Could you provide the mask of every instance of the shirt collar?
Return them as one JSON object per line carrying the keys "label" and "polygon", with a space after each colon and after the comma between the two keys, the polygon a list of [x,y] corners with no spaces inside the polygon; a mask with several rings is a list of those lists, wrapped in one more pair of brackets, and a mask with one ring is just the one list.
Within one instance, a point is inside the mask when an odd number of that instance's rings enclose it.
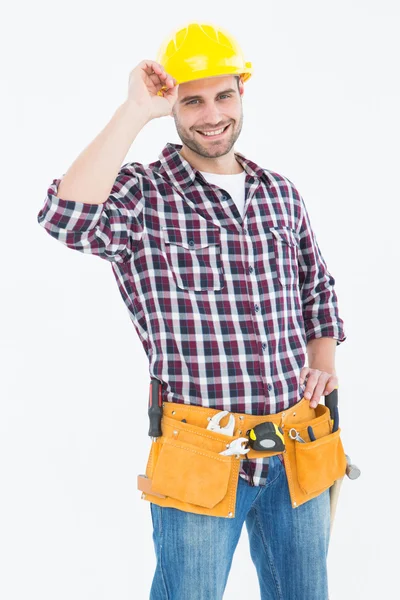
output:
{"label": "shirt collar", "polygon": [[[196,175],[199,171],[191,166],[189,162],[181,156],[180,151],[183,145],[168,142],[163,149],[159,156],[160,165],[158,171],[169,179],[171,183],[183,191],[194,182]],[[236,158],[248,175],[253,178],[263,179],[269,185],[271,182],[264,169],[260,168],[257,164],[247,158],[239,152],[235,152]]]}

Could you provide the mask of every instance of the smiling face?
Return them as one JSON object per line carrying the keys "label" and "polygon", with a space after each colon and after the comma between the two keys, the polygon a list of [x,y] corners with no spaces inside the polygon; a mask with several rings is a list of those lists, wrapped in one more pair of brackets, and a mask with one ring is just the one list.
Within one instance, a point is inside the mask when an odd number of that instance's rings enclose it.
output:
{"label": "smiling face", "polygon": [[195,153],[206,158],[215,158],[226,155],[231,150],[241,131],[243,122],[242,100],[243,88],[243,81],[237,82],[236,76],[230,75],[202,79],[184,83],[179,85],[178,96],[172,111],[177,131],[182,143]]}

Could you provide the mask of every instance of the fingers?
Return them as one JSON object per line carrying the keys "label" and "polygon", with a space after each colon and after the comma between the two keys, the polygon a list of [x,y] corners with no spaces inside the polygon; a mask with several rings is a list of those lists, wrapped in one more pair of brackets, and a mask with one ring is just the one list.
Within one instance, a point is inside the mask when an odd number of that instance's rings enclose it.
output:
{"label": "fingers", "polygon": [[300,382],[304,381],[304,378],[308,375],[307,383],[303,395],[305,398],[310,400],[310,407],[315,408],[318,404],[322,396],[326,396],[338,386],[338,380],[337,376],[317,369],[311,369],[306,367],[301,370],[300,378]]}
{"label": "fingers", "polygon": [[164,97],[169,98],[177,99],[178,90],[179,86],[180,85],[176,84],[172,86],[172,88],[162,90]]}
{"label": "fingers", "polygon": [[[319,383],[318,384],[321,373],[319,370],[311,369],[308,376],[307,383],[304,393],[304,397],[310,400],[316,401],[317,392],[321,390],[321,386],[324,390],[325,386],[325,380],[323,384]],[[320,397],[319,395],[318,402],[319,402]],[[322,396],[322,390],[321,393]]]}
{"label": "fingers", "polygon": [[302,384],[306,378],[311,369],[308,367],[303,367],[300,373],[300,383]]}
{"label": "fingers", "polygon": [[155,61],[145,60],[147,61],[143,61],[143,65],[142,67],[148,76],[152,79],[153,83],[160,83],[160,82],[168,88],[173,88],[177,83],[176,79],[166,72],[164,68],[160,64]]}

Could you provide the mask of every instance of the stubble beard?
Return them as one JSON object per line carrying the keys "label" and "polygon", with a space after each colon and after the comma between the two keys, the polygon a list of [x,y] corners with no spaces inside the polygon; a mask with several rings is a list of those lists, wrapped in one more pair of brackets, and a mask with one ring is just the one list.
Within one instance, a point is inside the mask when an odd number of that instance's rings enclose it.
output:
{"label": "stubble beard", "polygon": [[[182,129],[175,117],[175,123],[177,132],[183,144],[184,144],[194,152],[200,156],[207,158],[216,158],[224,155],[230,152],[241,132],[243,121],[243,112],[235,129],[234,122],[231,122],[231,130],[230,137],[222,142],[218,141],[213,147],[212,143],[207,147],[201,144],[201,142],[187,135],[186,130]],[[194,133],[195,136],[200,134]]]}

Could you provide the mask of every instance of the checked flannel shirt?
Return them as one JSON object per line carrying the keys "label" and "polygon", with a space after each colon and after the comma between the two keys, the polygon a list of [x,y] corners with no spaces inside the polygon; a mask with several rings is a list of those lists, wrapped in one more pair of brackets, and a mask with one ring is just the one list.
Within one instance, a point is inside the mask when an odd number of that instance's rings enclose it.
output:
{"label": "checked flannel shirt", "polygon": [[[56,195],[61,178],[53,180],[37,219],[49,234],[70,248],[109,260],[122,297],[149,361],[149,376],[161,380],[163,400],[211,407],[216,409],[260,415],[279,412],[297,403],[303,396],[305,384],[299,384],[299,373],[306,363],[306,346],[309,339],[321,337],[335,338],[338,345],[346,339],[334,288],[335,281],[328,269],[314,235],[303,199],[291,181],[284,176],[259,166],[237,151],[235,157],[246,172],[245,187],[246,198],[243,219],[227,191],[209,182],[180,155],[181,144],[166,143],[157,161],[146,165],[137,162],[127,163],[121,167],[107,201],[98,205],[62,199]],[[256,485],[265,485],[269,459],[241,460],[240,476]]]}

